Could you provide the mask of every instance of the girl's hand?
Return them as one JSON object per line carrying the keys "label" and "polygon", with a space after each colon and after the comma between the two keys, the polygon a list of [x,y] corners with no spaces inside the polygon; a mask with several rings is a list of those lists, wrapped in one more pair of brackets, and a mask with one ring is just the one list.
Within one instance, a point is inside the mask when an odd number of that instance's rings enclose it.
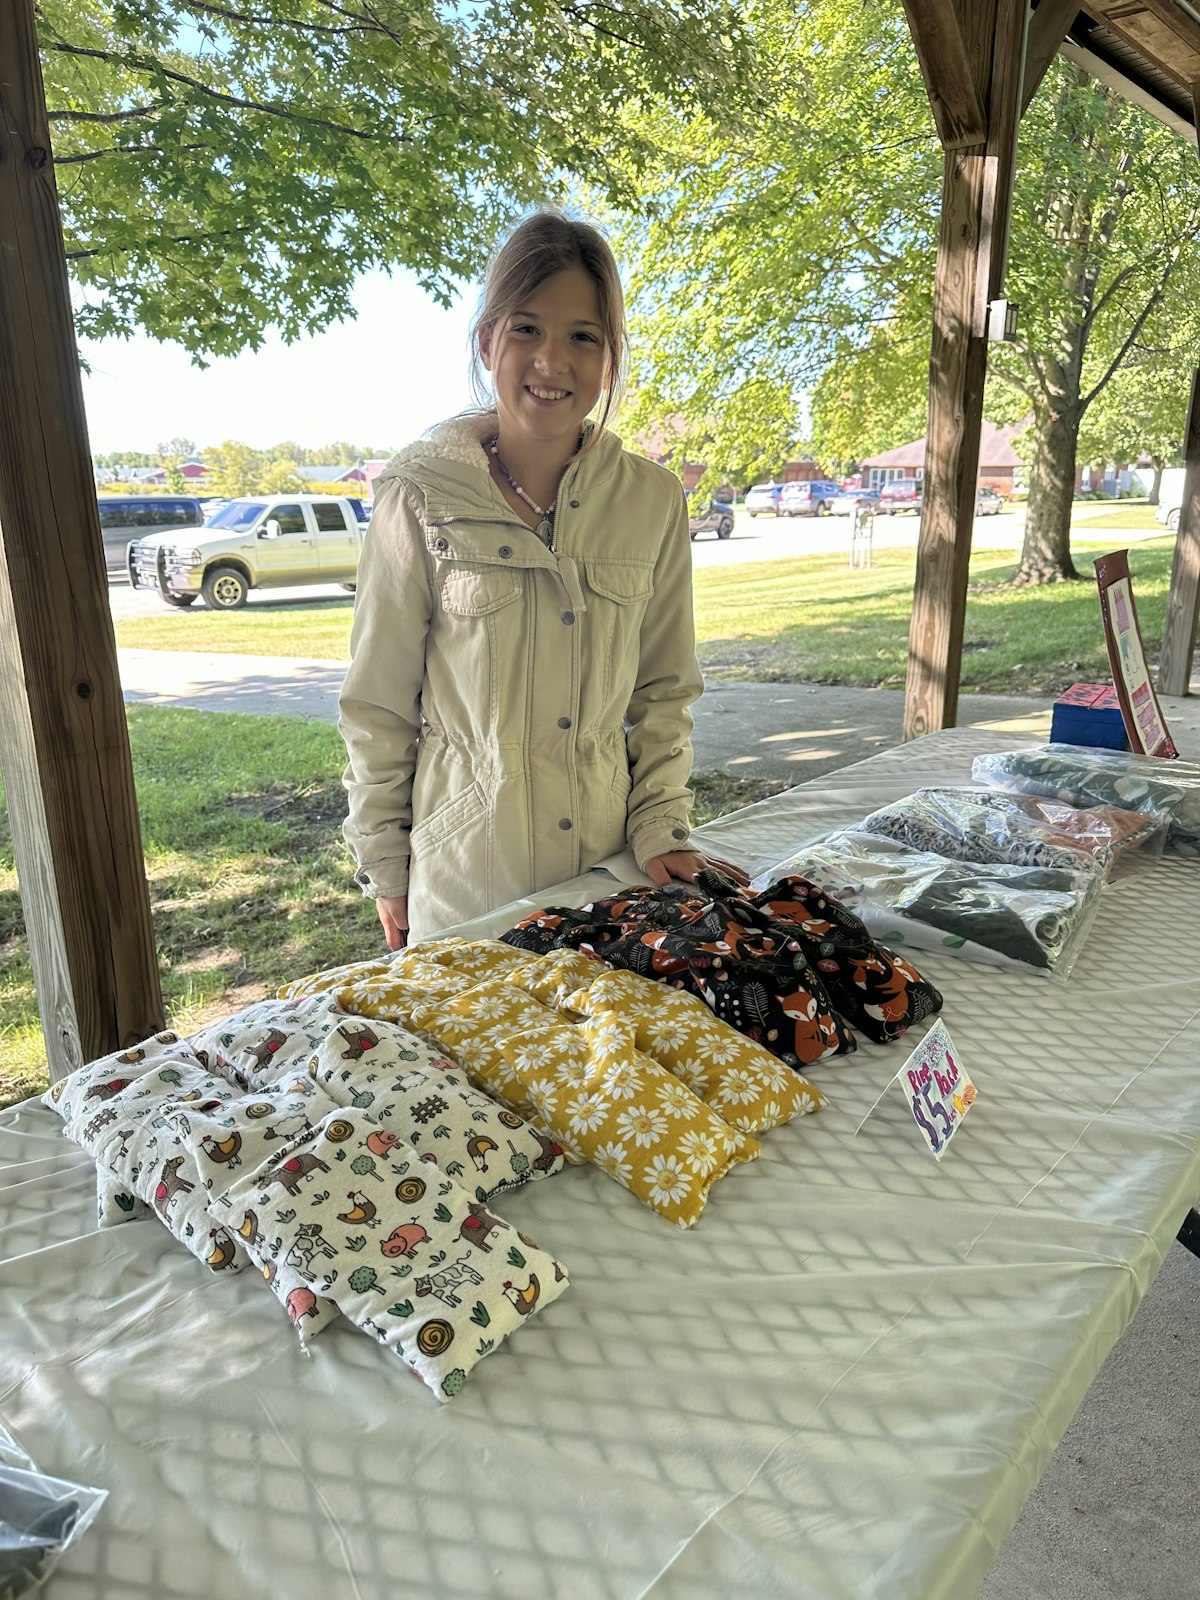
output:
{"label": "girl's hand", "polygon": [[377,911],[385,936],[388,948],[394,952],[406,947],[408,934],[407,896],[397,896],[395,897],[379,897],[376,901]]}
{"label": "girl's hand", "polygon": [[662,854],[647,862],[644,871],[654,884],[663,885],[676,881],[694,883],[700,870],[707,868],[715,870],[742,888],[748,887],[749,877],[741,867],[720,858],[709,856],[697,850],[682,850]]}

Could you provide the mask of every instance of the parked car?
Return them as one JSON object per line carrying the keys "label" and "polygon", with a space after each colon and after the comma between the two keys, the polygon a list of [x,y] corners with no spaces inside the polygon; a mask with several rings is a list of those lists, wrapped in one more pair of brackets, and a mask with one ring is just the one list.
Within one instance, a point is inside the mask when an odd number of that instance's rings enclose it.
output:
{"label": "parked car", "polygon": [[829,515],[835,501],[843,494],[839,485],[829,480],[805,480],[785,483],[779,502],[779,514],[789,516],[814,515]]}
{"label": "parked car", "polygon": [[1155,514],[1156,522],[1165,525],[1171,532],[1177,532],[1180,523],[1185,473],[1185,468],[1167,468],[1163,473],[1159,493],[1159,501]]}
{"label": "parked car", "polygon": [[772,512],[778,516],[780,500],[784,485],[771,483],[754,485],[747,492],[744,503],[745,508],[753,518],[762,512]]}
{"label": "parked car", "polygon": [[851,488],[843,490],[839,498],[831,503],[830,509],[832,514],[851,516],[856,505],[877,509],[880,496],[879,488]]}
{"label": "parked car", "polygon": [[715,531],[719,539],[724,540],[731,536],[734,526],[734,507],[724,500],[712,499],[707,502],[696,502],[689,497],[689,530],[693,541],[700,532]]}
{"label": "parked car", "polygon": [[975,510],[976,516],[996,515],[1002,510],[1006,502],[1003,496],[989,486],[982,485],[977,488]]}
{"label": "parked car", "polygon": [[107,572],[111,576],[124,572],[127,545],[129,540],[201,525],[206,517],[198,497],[158,495],[114,496],[101,494],[97,496],[99,520],[103,539]]}
{"label": "parked car", "polygon": [[335,583],[353,590],[368,512],[359,500],[351,497],[288,494],[242,498],[228,503],[192,534],[159,533],[129,543],[126,566],[134,588],[154,588],[165,602],[177,607],[191,606],[201,595],[210,609],[233,609],[245,604],[250,588]]}
{"label": "parked car", "polygon": [[878,511],[891,515],[899,511],[910,510],[919,513],[922,501],[922,482],[914,478],[898,478],[882,485],[878,503]]}

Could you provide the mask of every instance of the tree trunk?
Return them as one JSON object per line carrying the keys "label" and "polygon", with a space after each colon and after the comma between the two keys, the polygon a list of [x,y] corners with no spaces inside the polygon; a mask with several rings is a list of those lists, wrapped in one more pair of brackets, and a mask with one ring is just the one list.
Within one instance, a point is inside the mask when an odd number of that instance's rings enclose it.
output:
{"label": "tree trunk", "polygon": [[1070,555],[1070,523],[1074,492],[1076,455],[1080,416],[1073,410],[1055,413],[1039,410],[1035,419],[1033,457],[1031,461],[1028,507],[1021,561],[1012,581],[1017,586],[1028,586],[1079,578]]}
{"label": "tree trunk", "polygon": [[1164,469],[1165,458],[1151,454],[1151,460],[1154,470],[1153,484],[1148,498],[1151,505],[1159,504],[1162,477]]}

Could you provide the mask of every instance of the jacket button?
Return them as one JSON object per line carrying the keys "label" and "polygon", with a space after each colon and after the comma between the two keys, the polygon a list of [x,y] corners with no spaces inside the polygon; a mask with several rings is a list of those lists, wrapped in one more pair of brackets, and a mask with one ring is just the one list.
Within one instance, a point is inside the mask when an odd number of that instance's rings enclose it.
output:
{"label": "jacket button", "polygon": [[511,548],[507,546],[501,546],[498,552],[501,558],[506,559],[510,558],[512,554]]}
{"label": "jacket button", "polygon": [[561,831],[570,831],[573,826],[572,820],[568,818],[561,818],[558,825]]}
{"label": "jacket button", "polygon": [[676,840],[686,840],[689,836],[688,830],[681,828],[676,828],[672,830],[672,838]]}
{"label": "jacket button", "polygon": [[448,541],[444,538],[439,538],[434,541],[434,549],[440,551],[445,551],[448,547]]}
{"label": "jacket button", "polygon": [[580,506],[580,501],[576,499],[572,499],[569,504],[572,509],[578,509]]}
{"label": "jacket button", "polygon": [[561,615],[561,619],[565,625],[573,625],[576,619],[575,615],[572,611],[566,610]]}
{"label": "jacket button", "polygon": [[572,724],[570,717],[563,716],[558,719],[558,727],[561,729],[566,730],[570,728]]}

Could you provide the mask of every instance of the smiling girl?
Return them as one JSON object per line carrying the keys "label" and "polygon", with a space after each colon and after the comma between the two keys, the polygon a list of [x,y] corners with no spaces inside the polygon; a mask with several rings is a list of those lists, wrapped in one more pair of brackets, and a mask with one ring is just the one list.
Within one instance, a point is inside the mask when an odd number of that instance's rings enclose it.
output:
{"label": "smiling girl", "polygon": [[690,545],[684,495],[674,475],[625,450],[608,426],[626,350],[623,298],[614,258],[597,230],[554,213],[538,213],[522,224],[496,254],[472,331],[476,376],[490,375],[490,405],[440,425],[395,456],[376,483],[375,506],[359,570],[350,664],[340,702],[349,810],[344,832],[391,949],[577,875],[628,845],[652,882],[691,881],[708,859],[689,843],[691,705],[703,688],[694,653]]}

